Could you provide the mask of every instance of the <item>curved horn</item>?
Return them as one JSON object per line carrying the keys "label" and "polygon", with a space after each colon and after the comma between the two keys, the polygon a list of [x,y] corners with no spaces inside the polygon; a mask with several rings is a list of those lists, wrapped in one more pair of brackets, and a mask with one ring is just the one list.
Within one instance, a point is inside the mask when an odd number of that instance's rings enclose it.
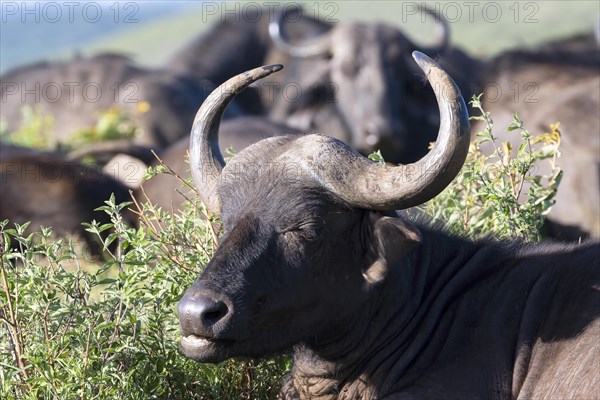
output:
{"label": "curved horn", "polygon": [[271,39],[279,50],[293,57],[300,58],[306,58],[315,57],[326,53],[330,47],[330,34],[326,33],[314,39],[308,40],[299,45],[293,45],[282,35],[282,26],[284,18],[287,14],[287,10],[279,10],[276,14],[275,18],[269,23],[269,34]]}
{"label": "curved horn", "polygon": [[417,9],[422,13],[427,14],[433,17],[436,24],[437,37],[434,43],[428,48],[424,50],[432,54],[440,53],[444,51],[449,47],[450,37],[450,30],[448,22],[443,16],[436,11],[422,4],[418,4]]}
{"label": "curved horn", "polygon": [[333,143],[333,139],[322,137],[326,147],[303,156],[304,162],[312,170],[316,169],[323,186],[346,202],[354,207],[381,210],[394,210],[407,208],[424,203],[439,194],[454,178],[459,172],[466,158],[470,142],[470,130],[468,112],[460,91],[454,82],[440,66],[423,53],[415,51],[412,56],[425,73],[435,93],[440,111],[440,125],[437,141],[433,149],[425,157],[413,164],[392,167],[372,162],[347,146],[341,146],[339,142]]}
{"label": "curved horn", "polygon": [[221,117],[228,103],[240,92],[255,81],[282,69],[282,65],[277,64],[261,67],[245,72],[230,79],[214,90],[203,103],[196,114],[191,132],[190,143],[190,167],[193,180],[203,202],[212,213],[218,215],[221,207],[220,200],[217,193],[221,172],[225,163],[219,148],[218,133]]}

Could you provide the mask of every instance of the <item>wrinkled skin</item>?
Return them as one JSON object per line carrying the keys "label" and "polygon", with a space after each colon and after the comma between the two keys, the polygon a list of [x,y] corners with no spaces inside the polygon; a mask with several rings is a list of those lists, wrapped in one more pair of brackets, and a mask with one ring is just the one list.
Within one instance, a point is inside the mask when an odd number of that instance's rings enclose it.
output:
{"label": "wrinkled skin", "polygon": [[[214,257],[186,296],[193,297],[203,293],[215,295],[226,303],[230,313],[226,318],[196,334],[218,338],[214,345],[198,353],[185,354],[201,361],[218,362],[233,356],[257,357],[286,350],[293,344],[312,336],[318,341],[321,331],[330,334],[340,329],[339,323],[353,317],[353,312],[365,303],[368,291],[364,276],[375,254],[371,254],[363,229],[371,229],[367,213],[352,209],[333,200],[327,201],[317,187],[307,188],[294,176],[274,170],[265,171],[260,168],[248,168],[243,152],[226,165],[227,170],[232,172],[232,180],[222,187],[223,215],[224,237]],[[256,179],[256,187],[287,187],[286,191],[270,190],[266,193],[259,190],[246,194],[240,183]],[[197,329],[193,321],[182,318],[182,329]],[[339,321],[324,321],[322,316],[330,313],[339,317]],[[282,320],[287,320],[285,329],[289,334],[281,336]],[[229,269],[237,271],[232,275],[224,275],[223,271]],[[288,138],[275,138],[272,142],[287,142]],[[374,269],[373,282],[380,278]],[[180,314],[185,315],[187,311],[180,309]],[[287,198],[291,192],[298,195]],[[312,294],[307,295],[308,286]]]}
{"label": "wrinkled skin", "polygon": [[[318,337],[321,330],[325,332],[336,329],[334,321],[323,323],[321,316],[330,311],[346,320],[348,312],[360,306],[365,299],[360,295],[363,282],[359,260],[359,246],[353,251],[342,254],[338,252],[349,242],[357,242],[359,238],[346,233],[332,238],[333,233],[345,232],[354,233],[353,226],[360,223],[360,216],[333,206],[308,201],[301,205],[288,201],[289,207],[282,207],[281,214],[298,206],[315,213],[316,220],[282,220],[282,214],[274,215],[266,221],[257,217],[267,211],[264,199],[255,198],[249,201],[250,213],[245,206],[243,213],[224,223],[227,232],[213,260],[204,271],[200,280],[193,287],[189,293],[202,293],[218,287],[218,298],[223,298],[230,310],[229,316],[201,333],[206,336],[218,338],[214,346],[198,354],[193,353],[189,355],[202,361],[218,362],[233,356],[259,357],[287,350],[294,343],[312,335]],[[223,279],[222,269],[235,268],[236,272],[234,279]],[[289,335],[281,336],[282,322],[287,319],[285,328]],[[262,283],[249,289],[244,282]],[[314,291],[314,296],[306,296],[306,287]],[[330,289],[331,285],[339,286],[335,296]],[[336,284],[332,279],[343,276],[341,281]],[[315,285],[316,281],[329,283],[329,285]],[[230,254],[236,254],[234,267]],[[260,241],[260,246],[247,246]],[[332,208],[315,210],[326,205]],[[337,229],[330,229],[333,224]],[[343,218],[348,213],[349,218]]]}

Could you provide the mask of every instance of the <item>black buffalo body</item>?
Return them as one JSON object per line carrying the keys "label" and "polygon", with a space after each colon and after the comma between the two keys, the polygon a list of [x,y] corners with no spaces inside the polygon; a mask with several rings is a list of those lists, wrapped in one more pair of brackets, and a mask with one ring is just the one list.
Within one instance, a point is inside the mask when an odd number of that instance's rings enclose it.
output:
{"label": "black buffalo body", "polygon": [[[70,235],[85,239],[88,245],[96,250],[98,244],[94,235],[86,232],[82,223],[96,220],[101,224],[110,223],[110,216],[103,211],[94,211],[113,195],[117,204],[130,200],[128,188],[98,168],[85,165],[76,160],[71,160],[61,154],[43,152],[11,146],[11,152],[3,155],[0,159],[0,220],[8,219],[12,223],[22,224],[30,222],[26,232],[39,232],[41,226],[52,228],[54,234],[61,236]],[[130,225],[135,225],[137,220],[134,214],[124,208],[123,217]]]}
{"label": "black buffalo body", "polygon": [[[78,58],[63,62],[42,62],[17,68],[2,75],[0,93],[2,104],[0,115],[9,133],[17,131],[21,124],[23,107],[28,106],[42,115],[51,117],[54,123],[48,128],[50,139],[60,143],[67,141],[77,132],[94,127],[102,113],[115,107],[127,114],[140,131],[134,140],[139,144],[162,148],[187,135],[194,117],[198,102],[202,102],[214,87],[208,80],[197,80],[192,77],[167,70],[156,70],[139,67],[125,56],[117,54],[101,54],[90,58]],[[238,115],[233,105],[226,115]]]}
{"label": "black buffalo body", "polygon": [[[222,216],[225,233],[217,252],[178,305],[184,355],[202,362],[219,362],[232,357],[261,357],[294,349],[294,365],[281,390],[280,399],[552,399],[598,397],[600,348],[600,246],[595,242],[567,245],[528,245],[490,241],[472,242],[403,218],[392,211],[418,205],[437,195],[458,173],[466,156],[470,138],[468,115],[458,88],[441,67],[419,52],[414,56],[438,95],[441,122],[437,144],[424,158],[409,166],[390,166],[371,162],[335,138],[319,135],[291,136],[266,139],[245,149],[225,165],[218,149],[218,121],[224,105],[234,96],[234,91],[213,93],[201,107],[192,130],[190,154],[191,173],[205,205],[213,212]],[[281,68],[270,66],[246,72],[227,83],[239,89]]]}

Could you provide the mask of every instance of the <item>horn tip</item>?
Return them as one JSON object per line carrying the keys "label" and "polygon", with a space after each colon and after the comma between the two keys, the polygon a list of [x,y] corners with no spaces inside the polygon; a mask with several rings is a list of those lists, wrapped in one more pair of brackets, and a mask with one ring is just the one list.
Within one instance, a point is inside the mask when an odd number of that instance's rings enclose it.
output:
{"label": "horn tip", "polygon": [[264,70],[269,73],[273,73],[279,71],[284,68],[283,65],[279,64],[273,64],[271,65],[267,65],[262,67],[263,69]]}
{"label": "horn tip", "polygon": [[412,52],[412,56],[413,58],[422,69],[425,65],[432,65],[430,64],[435,62],[430,58],[430,57],[423,53],[419,51],[416,50]]}

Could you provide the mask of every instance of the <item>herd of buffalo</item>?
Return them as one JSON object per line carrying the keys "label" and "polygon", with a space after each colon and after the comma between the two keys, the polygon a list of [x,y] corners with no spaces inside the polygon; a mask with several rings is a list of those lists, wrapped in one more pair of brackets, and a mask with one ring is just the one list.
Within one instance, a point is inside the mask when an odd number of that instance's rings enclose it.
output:
{"label": "herd of buffalo", "polygon": [[[431,9],[419,9],[439,26],[439,36],[423,44],[414,42],[397,27],[382,23],[330,23],[304,15],[299,7],[276,12],[223,18],[158,69],[142,68],[121,54],[106,54],[54,63],[43,62],[18,68],[1,76],[2,118],[9,133],[18,130],[24,104],[55,118],[50,134],[58,144],[97,121],[99,113],[116,105],[130,111],[141,132],[136,138],[103,143],[69,152],[37,150],[3,143],[0,148],[0,218],[19,223],[31,220],[30,230],[51,225],[57,234],[84,233],[80,222],[104,219],[95,209],[114,192],[117,202],[130,200],[129,189],[166,209],[182,207],[179,180],[163,174],[143,183],[127,181],[130,171],[156,163],[150,149],[182,177],[191,177],[207,209],[222,218],[225,233],[215,255],[178,305],[184,355],[205,362],[219,362],[232,357],[261,357],[294,349],[294,366],[282,385],[280,399],[567,399],[600,398],[600,245],[592,239],[600,236],[600,45],[596,36],[584,34],[527,49],[510,50],[490,59],[480,60],[451,45],[449,24]],[[517,111],[531,131],[544,131],[559,120],[562,136],[560,163],[565,173],[545,230],[552,241],[536,245],[454,238],[424,222],[406,221],[394,211],[418,206],[439,194],[461,170],[473,134],[464,100],[483,92],[484,105],[500,128],[506,128]],[[135,161],[108,161],[103,169],[83,164],[82,157],[92,155],[103,161],[123,153]],[[373,163],[364,156],[379,149],[388,164]],[[237,153],[226,165],[222,155],[229,146]],[[148,111],[138,112],[139,101],[148,104]],[[137,223],[134,213],[125,215],[131,224]]]}

